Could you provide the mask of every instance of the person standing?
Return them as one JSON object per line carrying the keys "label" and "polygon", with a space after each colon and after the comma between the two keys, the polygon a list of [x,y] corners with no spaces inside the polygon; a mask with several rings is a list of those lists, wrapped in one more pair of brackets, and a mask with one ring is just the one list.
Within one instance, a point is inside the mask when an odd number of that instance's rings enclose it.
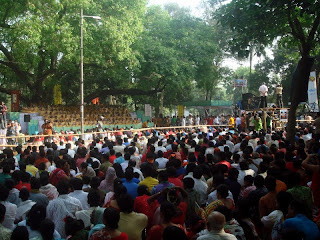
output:
{"label": "person standing", "polygon": [[44,122],[43,126],[42,124],[43,134],[46,135],[50,135],[49,137],[45,137],[45,142],[51,142],[51,137],[53,130],[53,126],[51,122],[47,119],[45,119]]}
{"label": "person standing", "polygon": [[277,103],[278,108],[283,108],[283,103],[282,96],[283,88],[281,84],[277,85],[276,87]]}
{"label": "person standing", "polygon": [[266,108],[267,106],[267,102],[268,88],[265,84],[264,82],[259,88],[260,95],[261,97],[260,104],[260,108]]}
{"label": "person standing", "polygon": [[2,100],[0,107],[0,120],[1,120],[0,124],[0,128],[2,129],[6,129],[7,125],[6,121],[6,117],[7,107],[3,101]]}

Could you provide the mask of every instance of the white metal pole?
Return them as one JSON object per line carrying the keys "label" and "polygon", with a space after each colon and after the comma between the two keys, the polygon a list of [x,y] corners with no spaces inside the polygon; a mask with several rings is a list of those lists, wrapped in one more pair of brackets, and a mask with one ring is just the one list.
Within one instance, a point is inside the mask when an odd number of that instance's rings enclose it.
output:
{"label": "white metal pole", "polygon": [[81,130],[81,136],[83,140],[84,134],[84,91],[83,68],[83,10],[81,7],[81,13],[80,32],[81,30],[80,37],[80,112]]}

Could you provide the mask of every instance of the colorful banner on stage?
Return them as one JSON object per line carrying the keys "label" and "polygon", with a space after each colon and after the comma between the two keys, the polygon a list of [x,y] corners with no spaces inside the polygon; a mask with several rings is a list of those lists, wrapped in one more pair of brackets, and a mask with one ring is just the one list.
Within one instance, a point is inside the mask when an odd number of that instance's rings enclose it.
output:
{"label": "colorful banner on stage", "polygon": [[311,72],[310,74],[308,88],[308,100],[311,112],[319,112],[318,100],[317,85],[316,76],[316,72]]}
{"label": "colorful banner on stage", "polygon": [[11,93],[11,112],[18,112],[20,111],[19,107],[20,108],[19,104],[20,94],[19,90],[12,90]]}
{"label": "colorful banner on stage", "polygon": [[55,85],[54,88],[54,105],[61,105],[62,103],[62,96],[61,89],[61,85]]}
{"label": "colorful banner on stage", "polygon": [[183,117],[184,115],[184,106],[182,105],[178,105],[177,109],[178,111],[178,117]]}

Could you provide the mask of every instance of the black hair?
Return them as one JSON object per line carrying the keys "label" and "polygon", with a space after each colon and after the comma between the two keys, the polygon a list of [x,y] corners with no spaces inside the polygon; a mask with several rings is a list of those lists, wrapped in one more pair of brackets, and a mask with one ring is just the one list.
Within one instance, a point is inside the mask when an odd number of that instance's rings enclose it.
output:
{"label": "black hair", "polygon": [[274,191],[276,187],[276,178],[270,175],[268,175],[265,180],[265,185],[269,192],[270,191]]}
{"label": "black hair", "polygon": [[27,214],[26,222],[29,227],[33,230],[38,230],[40,227],[41,223],[46,217],[46,207],[40,204],[36,204],[32,206],[30,210]]}
{"label": "black hair", "polygon": [[40,175],[40,182],[41,186],[45,186],[45,185],[49,184],[49,173],[47,172],[42,172]]}
{"label": "black hair", "polygon": [[90,181],[90,177],[86,176],[83,176],[82,178],[83,184],[89,184],[91,180]]}
{"label": "black hair", "polygon": [[120,215],[119,211],[113,208],[107,208],[104,210],[103,217],[103,222],[106,226],[107,227],[113,230],[117,229],[118,227],[118,223],[120,219]]}
{"label": "black hair", "polygon": [[56,187],[59,194],[59,195],[68,194],[69,192],[69,188],[70,186],[69,181],[65,180],[61,179],[63,180],[61,180],[58,182]]}
{"label": "black hair", "polygon": [[252,185],[254,181],[254,177],[250,175],[246,175],[244,178],[245,183],[246,182],[247,182],[251,183],[249,184]]}
{"label": "black hair", "polygon": [[222,198],[227,198],[228,196],[228,186],[224,184],[222,184],[218,186],[216,190],[217,190],[217,194],[219,193]]}
{"label": "black hair", "polygon": [[186,240],[188,239],[185,233],[181,228],[174,226],[169,226],[165,228],[162,234],[162,239],[165,240],[178,240],[176,239],[182,240]]}
{"label": "black hair", "polygon": [[194,181],[191,177],[187,177],[183,179],[183,185],[185,189],[193,189],[194,187],[195,182]]}
{"label": "black hair", "polygon": [[90,207],[96,207],[100,205],[100,194],[99,190],[95,189],[91,189],[88,194],[87,199],[88,205],[89,203]]}
{"label": "black hair", "polygon": [[219,206],[214,210],[221,213],[224,215],[227,222],[231,220],[232,220],[233,215],[231,210],[225,206]]}
{"label": "black hair", "polygon": [[36,189],[36,190],[40,188],[41,187],[40,180],[38,178],[32,177],[30,181],[31,189]]}
{"label": "black hair", "polygon": [[162,170],[164,171],[160,171],[158,175],[159,182],[169,181],[168,180],[168,174],[166,170]]}
{"label": "black hair", "polygon": [[133,179],[134,175],[134,171],[132,167],[127,167],[125,171],[125,176],[126,180],[131,181]]}
{"label": "black hair", "polygon": [[138,186],[137,190],[138,196],[146,195],[151,196],[150,192],[149,191],[147,186],[145,185],[142,185]]}
{"label": "black hair", "polygon": [[2,184],[0,182],[0,201],[6,201],[9,195],[9,189]]}
{"label": "black hair", "polygon": [[3,219],[4,220],[5,215],[6,211],[6,207],[2,204],[0,202],[0,221],[1,223]]}
{"label": "black hair", "polygon": [[48,219],[46,219],[42,221],[40,225],[39,231],[41,234],[43,240],[52,240],[53,238],[55,227],[55,225],[52,220]]}
{"label": "black hair", "polygon": [[6,179],[4,185],[4,186],[8,188],[10,192],[13,188],[14,188],[15,184],[14,180],[10,178],[8,179]]}
{"label": "black hair", "polygon": [[113,163],[113,168],[115,169],[117,177],[120,178],[124,178],[124,173],[122,168],[120,164],[119,163],[115,163],[114,165]]}
{"label": "black hair", "polygon": [[85,228],[84,224],[82,220],[77,220],[69,216],[67,216],[65,220],[65,232],[67,236],[71,235],[72,236],[78,232],[79,231],[83,230]]}
{"label": "black hair", "polygon": [[99,186],[101,181],[99,177],[95,176],[97,177],[93,177],[90,182],[90,185],[92,189],[98,189]]}
{"label": "black hair", "polygon": [[28,189],[26,188],[22,188],[19,193],[19,198],[23,201],[25,201],[29,199],[30,195],[30,193]]}
{"label": "black hair", "polygon": [[71,178],[70,181],[70,185],[72,186],[73,190],[82,190],[83,185],[83,181],[79,178]]}
{"label": "black hair", "polygon": [[167,201],[165,201],[161,204],[160,208],[160,212],[163,216],[165,222],[170,222],[172,218],[176,216],[177,214],[177,210],[176,206],[172,203]]}
{"label": "black hair", "polygon": [[293,199],[293,197],[290,193],[283,191],[282,191],[277,194],[277,199],[279,210],[281,210],[282,211],[284,216],[286,216],[288,211],[288,207],[290,203]]}
{"label": "black hair", "polygon": [[24,226],[17,226],[13,231],[11,235],[11,240],[29,240],[29,233],[26,227]]}
{"label": "black hair", "polygon": [[254,179],[254,185],[258,188],[260,188],[264,186],[264,181],[265,181],[263,177],[261,175],[257,175]]}
{"label": "black hair", "polygon": [[21,181],[25,183],[29,183],[31,178],[31,175],[30,174],[26,172],[22,172],[21,179]]}
{"label": "black hair", "polygon": [[131,213],[133,210],[134,206],[134,202],[131,196],[130,195],[125,193],[126,194],[122,194],[117,198],[117,202],[121,212],[127,213]]}
{"label": "black hair", "polygon": [[197,167],[193,169],[193,177],[196,179],[200,179],[202,177],[203,173],[202,168],[199,166],[197,166]]}

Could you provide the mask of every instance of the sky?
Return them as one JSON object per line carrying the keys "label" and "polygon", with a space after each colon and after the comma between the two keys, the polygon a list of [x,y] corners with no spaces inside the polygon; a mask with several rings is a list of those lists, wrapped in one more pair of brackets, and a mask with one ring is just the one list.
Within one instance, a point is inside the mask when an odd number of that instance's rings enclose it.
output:
{"label": "sky", "polygon": [[[179,6],[186,7],[190,8],[192,13],[196,16],[201,17],[202,13],[201,8],[201,2],[204,0],[149,0],[149,5],[160,5],[162,6],[168,3],[177,3]],[[223,66],[228,67],[234,70],[240,66],[249,67],[250,65],[249,60],[240,62],[234,59],[227,59],[223,62]],[[264,60],[264,58],[262,57],[258,57],[254,56],[253,59],[253,66],[258,63]]]}

